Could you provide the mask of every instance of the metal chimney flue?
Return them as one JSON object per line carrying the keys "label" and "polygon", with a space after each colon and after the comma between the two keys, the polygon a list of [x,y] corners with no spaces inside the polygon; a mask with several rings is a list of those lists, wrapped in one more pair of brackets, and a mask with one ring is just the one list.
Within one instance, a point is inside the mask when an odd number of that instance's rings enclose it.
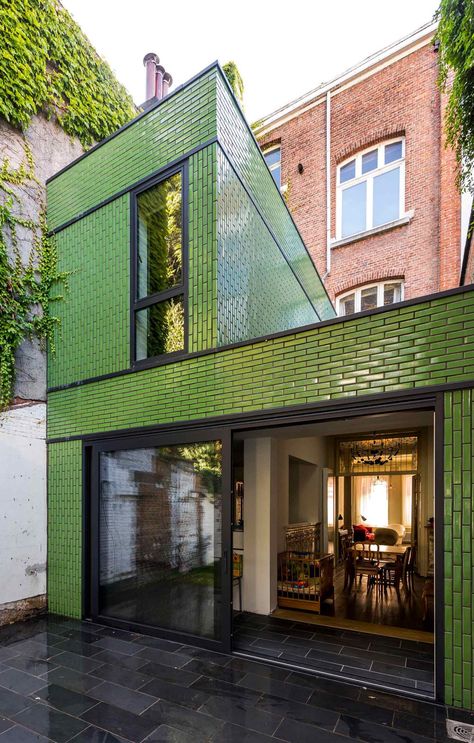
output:
{"label": "metal chimney flue", "polygon": [[161,64],[157,64],[155,68],[155,90],[154,94],[156,98],[160,100],[164,96],[163,87],[163,81],[165,73],[165,69]]}
{"label": "metal chimney flue", "polygon": [[163,97],[167,95],[169,91],[169,89],[173,82],[172,77],[169,72],[165,72],[163,76]]}
{"label": "metal chimney flue", "polygon": [[153,53],[149,53],[144,56],[143,63],[146,69],[146,101],[155,96],[155,89],[156,67],[159,62],[159,58],[157,54]]}

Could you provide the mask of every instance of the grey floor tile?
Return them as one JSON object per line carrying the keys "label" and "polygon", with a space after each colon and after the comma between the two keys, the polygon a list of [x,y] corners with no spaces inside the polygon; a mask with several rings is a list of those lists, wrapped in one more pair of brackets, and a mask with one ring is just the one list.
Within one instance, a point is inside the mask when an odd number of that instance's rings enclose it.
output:
{"label": "grey floor tile", "polygon": [[238,657],[234,657],[228,667],[246,673],[252,673],[256,675],[264,676],[274,678],[281,681],[286,680],[290,673],[289,669],[277,667],[264,662],[257,662]]}
{"label": "grey floor tile", "polygon": [[72,669],[60,667],[48,673],[43,680],[43,684],[56,684],[75,691],[86,694],[101,682],[98,678],[78,672]]}
{"label": "grey floor tile", "polygon": [[272,735],[282,720],[281,716],[256,709],[253,705],[249,705],[234,699],[211,697],[199,710],[200,712],[222,720],[240,725],[251,730],[269,735]]}
{"label": "grey floor tile", "polygon": [[261,692],[256,691],[232,684],[207,677],[201,677],[188,688],[197,689],[210,695],[221,697],[226,697],[256,703],[261,695]]}
{"label": "grey floor tile", "polygon": [[202,691],[191,687],[181,686],[156,678],[152,680],[141,689],[142,692],[152,695],[155,701],[159,698],[165,700],[196,710],[207,701],[209,695]]}
{"label": "grey floor tile", "polygon": [[32,700],[21,694],[16,693],[4,688],[0,688],[0,714],[7,718],[33,704]]}
{"label": "grey floor tile", "polygon": [[311,724],[329,730],[333,729],[339,718],[339,713],[332,710],[323,709],[315,706],[296,702],[269,695],[264,695],[256,704],[257,708],[268,712]]}
{"label": "grey floor tile", "polygon": [[94,648],[99,648],[105,650],[109,650],[123,653],[123,654],[132,656],[138,653],[143,648],[135,643],[130,642],[114,638],[115,637],[103,637],[94,643]]}
{"label": "grey floor tile", "polygon": [[0,733],[4,732],[10,728],[14,725],[13,721],[9,720],[6,718],[2,716],[0,716]]}
{"label": "grey floor tile", "polygon": [[103,664],[98,668],[90,672],[91,675],[101,680],[111,682],[132,689],[138,689],[143,686],[151,680],[151,676],[141,672],[128,669],[124,667],[107,664]]}
{"label": "grey floor tile", "polygon": [[[199,736],[209,740],[215,736],[220,735],[224,725],[223,721],[214,718],[160,699],[157,703],[143,713],[140,718],[151,722],[155,721],[155,727],[162,725],[167,725],[173,728],[176,728],[188,734]],[[225,741],[225,738],[221,738],[216,740]]]}
{"label": "grey floor tile", "polygon": [[32,698],[36,701],[40,700],[61,711],[74,716],[79,716],[88,709],[97,704],[97,700],[80,693],[54,684],[50,684],[35,692]]}
{"label": "grey floor tile", "polygon": [[358,739],[372,743],[425,743],[432,742],[432,738],[420,735],[404,730],[392,728],[361,720],[357,718],[342,714],[335,728],[335,732],[348,737]]}
{"label": "grey floor tile", "polygon": [[145,648],[138,645],[134,645],[135,650],[139,651],[138,656],[146,661],[155,662],[161,665],[167,665],[176,668],[180,668],[190,661],[189,655],[182,654],[181,652],[170,652],[163,650],[152,648]]}
{"label": "grey floor tile", "polygon": [[181,670],[190,671],[197,674],[206,676],[231,683],[237,683],[245,676],[244,672],[235,669],[228,665],[224,666],[215,664],[209,661],[204,661],[193,659],[186,664]]}
{"label": "grey floor tile", "polygon": [[107,681],[104,681],[89,692],[89,696],[100,701],[114,706],[132,713],[138,715],[153,704],[157,700],[157,696],[152,696],[148,694],[132,690]]}
{"label": "grey floor tile", "polygon": [[156,678],[183,686],[189,686],[202,675],[186,670],[186,667],[180,668],[174,668],[170,666],[166,666],[151,662],[146,664],[140,669],[139,673],[143,673],[147,675],[148,681],[152,678]]}
{"label": "grey floor tile", "polygon": [[113,734],[93,726],[90,726],[73,738],[70,743],[130,743],[122,738],[120,738]]}
{"label": "grey floor tile", "polygon": [[271,743],[275,741],[275,739],[271,737],[245,728],[231,723],[226,723],[220,733],[218,738],[214,738],[215,741],[225,741],[225,743]]}
{"label": "grey floor tile", "polygon": [[188,734],[182,731],[167,725],[160,725],[153,733],[145,739],[145,743],[199,743],[208,739],[201,736],[197,736],[194,734]]}
{"label": "grey floor tile", "polygon": [[1,743],[50,743],[50,739],[38,734],[19,725],[15,725],[9,728],[6,732],[0,735],[0,739]]}
{"label": "grey floor tile", "polygon": [[68,651],[64,651],[54,658],[54,662],[59,666],[73,669],[81,672],[82,673],[89,673],[97,669],[103,665],[102,662],[92,658],[76,654]]}
{"label": "grey floor tile", "polygon": [[94,660],[115,666],[119,666],[134,670],[141,669],[147,662],[144,657],[130,656],[118,652],[106,650],[102,650],[94,655]]}
{"label": "grey floor tile", "polygon": [[275,737],[280,740],[286,741],[289,743],[344,743],[345,739],[341,736],[315,726],[311,724],[285,718],[275,732]]}
{"label": "grey floor tile", "polygon": [[40,688],[44,685],[44,681],[39,678],[14,668],[11,668],[0,673],[0,686],[15,692],[22,694],[27,695]]}
{"label": "grey floor tile", "polygon": [[308,687],[298,685],[289,683],[275,679],[258,676],[254,674],[248,674],[239,682],[238,686],[279,697],[283,699],[301,702],[307,702],[312,692]]}
{"label": "grey floor tile", "polygon": [[183,646],[179,651],[180,655],[184,655],[188,657],[205,661],[209,661],[215,664],[224,665],[229,664],[232,658],[231,656],[206,649],[190,646]]}
{"label": "grey floor tile", "polygon": [[66,714],[43,704],[38,703],[15,715],[15,721],[39,734],[50,738],[58,743],[64,743],[87,727],[85,723],[77,718]]}
{"label": "grey floor tile", "polygon": [[54,662],[54,660],[46,661],[48,660],[41,660],[29,658],[22,656],[18,656],[10,659],[6,662],[7,666],[24,672],[34,676],[40,676],[58,667],[59,664]]}
{"label": "grey floor tile", "polygon": [[86,657],[95,657],[103,650],[95,644],[97,643],[84,643],[78,640],[70,639],[66,639],[62,642],[55,646],[58,652],[69,652]]}
{"label": "grey floor tile", "polygon": [[100,703],[83,714],[82,719],[97,727],[124,738],[135,743],[140,743],[157,727],[157,723],[152,719],[139,716],[105,703]]}
{"label": "grey floor tile", "polygon": [[183,646],[182,643],[179,643],[162,638],[160,638],[144,635],[139,635],[134,639],[134,643],[138,645],[159,649],[168,651],[169,652],[174,652],[184,647]]}

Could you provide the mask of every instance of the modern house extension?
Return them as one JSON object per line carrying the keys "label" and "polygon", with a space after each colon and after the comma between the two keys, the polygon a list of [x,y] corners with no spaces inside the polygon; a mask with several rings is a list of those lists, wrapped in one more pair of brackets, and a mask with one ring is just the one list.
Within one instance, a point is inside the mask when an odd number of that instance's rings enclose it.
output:
{"label": "modern house extension", "polygon": [[474,705],[472,620],[474,417],[474,286],[466,286],[343,317],[337,316],[270,171],[217,62],[163,98],[149,103],[145,112],[48,181],[49,224],[56,237],[61,270],[70,271],[69,293],[60,307],[62,326],[48,366],[49,517],[48,598],[50,611],[272,662],[312,674],[324,674],[471,709]]}

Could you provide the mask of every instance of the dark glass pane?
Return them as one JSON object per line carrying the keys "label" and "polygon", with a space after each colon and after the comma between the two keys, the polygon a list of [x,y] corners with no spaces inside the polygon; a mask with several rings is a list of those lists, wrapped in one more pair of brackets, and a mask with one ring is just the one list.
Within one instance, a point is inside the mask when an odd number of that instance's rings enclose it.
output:
{"label": "dark glass pane", "polygon": [[361,311],[369,310],[377,308],[377,294],[378,290],[377,286],[376,286],[361,290]]}
{"label": "dark glass pane", "polygon": [[402,158],[402,140],[397,142],[391,143],[385,146],[385,164],[388,164]]}
{"label": "dark glass pane", "polygon": [[181,173],[177,173],[137,196],[138,238],[138,297],[142,298],[173,287],[182,282],[182,184]]}
{"label": "dark glass pane", "polygon": [[353,314],[355,311],[355,294],[351,294],[340,300],[339,305],[339,312],[340,316],[343,316]]}
{"label": "dark glass pane", "polygon": [[354,178],[355,176],[355,160],[353,160],[348,163],[340,168],[340,183],[343,183]]}
{"label": "dark glass pane", "polygon": [[373,194],[373,226],[379,226],[398,219],[400,215],[400,170],[398,167],[374,177]]}
{"label": "dark glass pane", "polygon": [[351,187],[344,189],[342,193],[342,237],[348,236],[366,230],[366,180]]}
{"label": "dark glass pane", "polygon": [[376,149],[364,154],[362,157],[362,172],[363,174],[372,170],[376,169],[378,166],[378,150]]}
{"label": "dark glass pane", "polygon": [[184,310],[183,295],[158,303],[136,312],[136,359],[139,360],[177,351],[184,350]]}
{"label": "dark glass pane", "polygon": [[221,441],[104,452],[100,456],[99,593],[100,613],[106,616],[218,639],[221,628],[221,457]]}
{"label": "dark glass pane", "polygon": [[269,168],[273,165],[275,165],[280,162],[281,156],[281,152],[279,148],[277,149],[272,150],[269,152],[264,154],[265,159],[268,166]]}

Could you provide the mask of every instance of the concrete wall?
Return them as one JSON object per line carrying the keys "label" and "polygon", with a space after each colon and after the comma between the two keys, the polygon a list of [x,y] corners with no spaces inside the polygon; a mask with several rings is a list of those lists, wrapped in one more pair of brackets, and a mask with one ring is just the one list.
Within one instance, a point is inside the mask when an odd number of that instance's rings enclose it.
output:
{"label": "concrete wall", "polygon": [[47,547],[46,532],[46,475],[45,460],[46,404],[18,406],[0,414],[0,563],[2,567],[2,579],[0,583],[0,624],[23,616],[36,608],[40,608],[45,604]]}

